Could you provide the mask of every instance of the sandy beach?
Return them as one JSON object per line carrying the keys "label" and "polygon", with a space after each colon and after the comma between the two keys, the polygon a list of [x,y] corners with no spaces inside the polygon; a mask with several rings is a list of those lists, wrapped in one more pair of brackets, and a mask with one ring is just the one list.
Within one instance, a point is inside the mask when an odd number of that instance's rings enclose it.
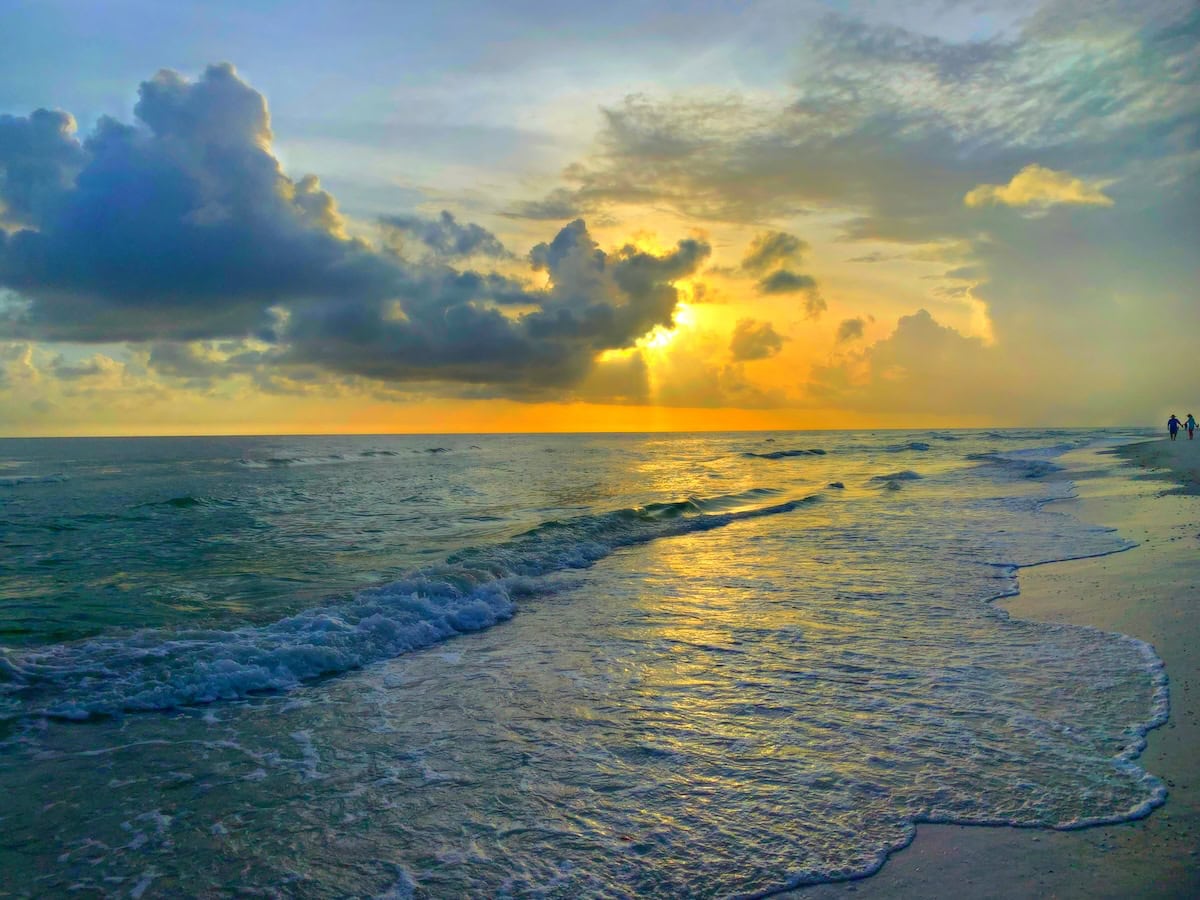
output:
{"label": "sandy beach", "polygon": [[1170,791],[1166,804],[1141,821],[1073,831],[930,825],[920,825],[912,845],[892,855],[878,874],[867,879],[797,891],[798,896],[821,898],[840,896],[1001,898],[1006,897],[1200,897],[1200,765],[1198,711],[1200,683],[1200,572],[1196,557],[1200,541],[1200,504],[1193,495],[1200,493],[1200,441],[1161,439],[1119,447],[1115,452],[1129,461],[1116,472],[1100,471],[1079,481],[1079,500],[1068,501],[1074,514],[1089,522],[1114,527],[1139,546],[1114,555],[1021,569],[1020,595],[1003,603],[1013,617],[1093,626],[1131,635],[1151,643],[1164,661],[1170,681],[1171,711],[1168,724],[1151,732],[1139,764],[1164,781]]}

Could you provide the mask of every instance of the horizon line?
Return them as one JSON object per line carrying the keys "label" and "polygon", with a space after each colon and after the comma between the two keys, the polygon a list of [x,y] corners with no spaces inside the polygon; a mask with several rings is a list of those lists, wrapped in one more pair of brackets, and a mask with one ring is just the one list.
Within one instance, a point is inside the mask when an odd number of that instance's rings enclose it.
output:
{"label": "horizon line", "polygon": [[1048,425],[1027,424],[1022,425],[972,426],[943,426],[820,428],[708,429],[657,430],[559,431],[460,431],[365,432],[216,432],[155,434],[151,433],[137,434],[108,433],[82,434],[0,435],[0,441],[17,440],[74,440],[230,438],[391,437],[480,437],[503,436],[612,435],[726,434],[777,434],[792,433],[946,431],[999,431],[1022,430],[1071,431],[1097,431],[1157,429],[1154,425],[1145,424],[1052,426]]}

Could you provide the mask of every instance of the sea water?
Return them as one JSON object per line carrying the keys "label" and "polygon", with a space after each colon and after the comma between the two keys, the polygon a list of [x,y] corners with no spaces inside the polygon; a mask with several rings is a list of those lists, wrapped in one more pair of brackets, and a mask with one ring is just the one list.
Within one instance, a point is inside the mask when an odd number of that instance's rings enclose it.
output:
{"label": "sea water", "polygon": [[5,440],[0,453],[0,892],[37,896],[82,890],[112,896],[747,896],[871,873],[925,821],[1068,828],[1140,817],[1164,800],[1164,786],[1135,763],[1146,731],[1166,719],[1166,677],[1151,647],[1121,634],[1014,620],[992,601],[1018,591],[1019,567],[1129,549],[1124,536],[1071,518],[1067,505],[1083,449],[1132,439],[1133,432],[1007,431],[764,433],[760,434]]}

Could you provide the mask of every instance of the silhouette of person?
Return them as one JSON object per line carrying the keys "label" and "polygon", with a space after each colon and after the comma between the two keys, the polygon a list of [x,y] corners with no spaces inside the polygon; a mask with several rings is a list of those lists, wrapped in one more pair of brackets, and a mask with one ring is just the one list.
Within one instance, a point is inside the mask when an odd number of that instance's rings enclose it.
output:
{"label": "silhouette of person", "polygon": [[1169,432],[1170,440],[1175,441],[1182,421],[1180,421],[1173,412],[1167,422]]}
{"label": "silhouette of person", "polygon": [[1187,431],[1189,440],[1194,440],[1194,432],[1197,426],[1197,422],[1191,413],[1189,413],[1184,423],[1184,426]]}

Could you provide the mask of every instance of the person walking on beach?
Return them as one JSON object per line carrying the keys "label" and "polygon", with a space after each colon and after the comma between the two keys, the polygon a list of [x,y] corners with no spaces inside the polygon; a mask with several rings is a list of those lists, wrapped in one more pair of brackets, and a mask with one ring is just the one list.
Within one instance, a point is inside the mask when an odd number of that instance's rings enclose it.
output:
{"label": "person walking on beach", "polygon": [[1167,423],[1170,439],[1172,441],[1176,440],[1181,421],[1172,413]]}
{"label": "person walking on beach", "polygon": [[1194,440],[1194,432],[1197,426],[1196,420],[1191,413],[1189,413],[1184,424],[1187,431],[1189,440]]}

